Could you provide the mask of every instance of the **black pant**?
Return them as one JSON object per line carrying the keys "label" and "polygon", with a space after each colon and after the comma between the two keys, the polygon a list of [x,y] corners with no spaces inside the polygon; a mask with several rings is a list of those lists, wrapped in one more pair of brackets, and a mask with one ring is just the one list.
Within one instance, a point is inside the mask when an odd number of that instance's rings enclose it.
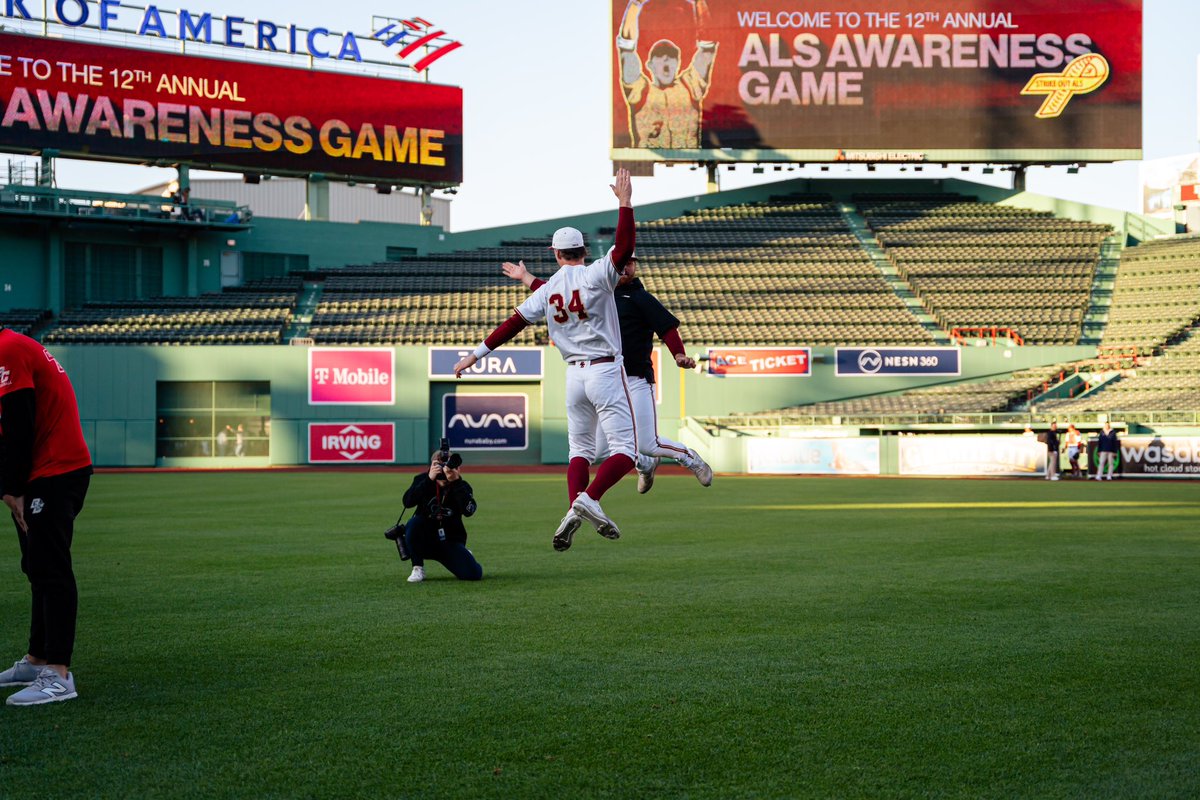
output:
{"label": "black pant", "polygon": [[483,572],[482,568],[464,544],[456,541],[439,539],[436,522],[416,515],[406,525],[405,537],[414,567],[423,566],[426,558],[440,563],[459,579],[474,581],[481,580]]}
{"label": "black pant", "polygon": [[52,664],[70,665],[75,636],[78,598],[70,551],[73,538],[73,523],[83,506],[90,481],[90,468],[62,475],[34,480],[28,484],[24,498],[24,516],[29,533],[18,530],[21,554],[21,567],[31,583],[32,597],[29,655]]}

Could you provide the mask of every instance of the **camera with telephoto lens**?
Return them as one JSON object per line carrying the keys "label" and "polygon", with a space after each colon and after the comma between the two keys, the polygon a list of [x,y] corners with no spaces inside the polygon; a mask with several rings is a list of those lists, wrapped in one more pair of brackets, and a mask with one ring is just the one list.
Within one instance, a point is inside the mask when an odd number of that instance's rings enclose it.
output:
{"label": "camera with telephoto lens", "polygon": [[440,444],[438,459],[439,473],[436,480],[441,481],[446,481],[445,469],[458,469],[462,463],[462,456],[457,453],[451,453],[447,437],[442,437]]}
{"label": "camera with telephoto lens", "polygon": [[406,527],[404,523],[398,520],[397,523],[390,528],[385,533],[385,538],[391,540],[395,543],[399,556],[402,561],[407,561],[411,556],[405,538]]}

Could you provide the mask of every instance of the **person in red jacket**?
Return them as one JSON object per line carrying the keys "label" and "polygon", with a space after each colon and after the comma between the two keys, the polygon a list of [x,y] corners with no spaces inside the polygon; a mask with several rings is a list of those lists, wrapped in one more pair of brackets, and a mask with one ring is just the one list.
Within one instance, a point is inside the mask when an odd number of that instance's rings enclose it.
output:
{"label": "person in red jacket", "polygon": [[61,364],[34,339],[0,327],[0,491],[15,524],[20,545],[21,567],[32,587],[32,609],[28,653],[0,675],[0,686],[25,686],[7,699],[7,704],[22,707],[77,698],[73,674],[69,670],[74,645],[78,596],[70,552],[74,521],[82,508],[92,473],[91,458],[83,436],[75,392]]}

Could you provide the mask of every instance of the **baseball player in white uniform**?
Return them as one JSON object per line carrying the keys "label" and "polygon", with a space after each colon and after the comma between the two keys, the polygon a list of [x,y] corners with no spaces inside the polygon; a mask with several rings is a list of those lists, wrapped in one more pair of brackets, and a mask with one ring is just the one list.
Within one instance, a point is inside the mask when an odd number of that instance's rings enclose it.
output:
{"label": "baseball player in white uniform", "polygon": [[[585,519],[605,538],[619,539],[619,529],[598,504],[604,493],[634,468],[638,451],[629,391],[626,385],[618,317],[613,292],[634,249],[634,217],[631,203],[632,185],[628,170],[620,169],[612,188],[619,201],[619,214],[614,246],[602,258],[585,265],[587,252],[581,232],[571,227],[556,230],[551,245],[560,269],[516,309],[516,313],[491,333],[475,351],[455,364],[456,377],[532,323],[545,319],[550,337],[568,365],[566,386],[569,448],[568,485],[570,507],[553,536],[554,550],[565,551]],[[597,454],[596,424],[602,428],[612,454],[601,463],[593,480],[590,475],[590,464]]]}
{"label": "baseball player in white uniform", "polygon": [[[635,254],[627,264],[615,292],[626,380],[631,395],[639,453],[637,464],[639,493],[647,493],[653,485],[656,470],[662,458],[671,458],[692,471],[703,487],[711,485],[713,478],[712,470],[699,454],[682,444],[662,436],[658,431],[654,383],[656,378],[652,362],[653,338],[656,333],[668,347],[677,365],[685,370],[695,368],[695,361],[687,355],[678,331],[681,323],[643,285],[637,277],[638,258]],[[507,276],[519,281],[532,290],[538,289],[545,282],[529,273],[523,261],[516,264],[507,262],[501,266]],[[603,444],[599,449],[602,457],[610,452]]]}

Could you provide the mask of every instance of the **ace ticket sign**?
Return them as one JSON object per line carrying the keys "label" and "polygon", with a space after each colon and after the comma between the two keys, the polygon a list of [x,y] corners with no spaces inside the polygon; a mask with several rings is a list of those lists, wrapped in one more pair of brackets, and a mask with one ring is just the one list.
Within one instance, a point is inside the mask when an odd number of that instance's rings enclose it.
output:
{"label": "ace ticket sign", "polygon": [[850,0],[833,4],[814,0],[612,0],[609,47],[612,54],[613,160],[896,162],[1108,161],[1141,158],[1142,0],[1066,3],[1056,0]]}
{"label": "ace ticket sign", "polygon": [[709,375],[739,377],[802,377],[811,375],[811,348],[762,347],[758,348],[709,348],[707,352],[707,371]]}

